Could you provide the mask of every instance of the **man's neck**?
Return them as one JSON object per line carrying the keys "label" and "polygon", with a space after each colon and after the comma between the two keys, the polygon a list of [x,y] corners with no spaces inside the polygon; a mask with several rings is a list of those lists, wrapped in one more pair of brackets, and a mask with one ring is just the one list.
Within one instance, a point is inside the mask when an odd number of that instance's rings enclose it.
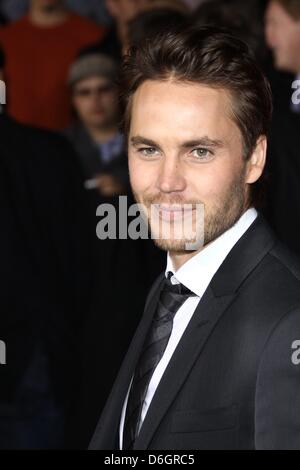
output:
{"label": "man's neck", "polygon": [[60,5],[50,10],[45,10],[37,8],[32,8],[29,13],[29,17],[31,22],[35,25],[42,27],[50,27],[57,26],[65,22],[69,15],[69,11],[62,5]]}
{"label": "man's neck", "polygon": [[188,261],[193,257],[196,255],[206,247],[206,246],[207,245],[203,246],[199,249],[195,251],[186,251],[178,253],[179,252],[169,252],[173,267],[174,267],[175,271],[177,271]]}
{"label": "man's neck", "polygon": [[218,238],[229,230],[233,228],[241,219],[249,209],[254,208],[249,204],[247,203],[244,208],[244,209],[236,221],[233,223],[218,237],[201,246],[196,250],[192,251],[192,250],[188,251],[176,252],[169,251],[169,255],[171,259],[173,267],[177,271],[188,261],[206,248],[214,242]]}

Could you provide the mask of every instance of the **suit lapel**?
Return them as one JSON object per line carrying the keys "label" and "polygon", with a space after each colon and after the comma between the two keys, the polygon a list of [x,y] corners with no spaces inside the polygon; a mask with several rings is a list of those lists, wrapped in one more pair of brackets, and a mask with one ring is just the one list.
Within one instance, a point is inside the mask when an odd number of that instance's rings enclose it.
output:
{"label": "suit lapel", "polygon": [[134,446],[139,449],[147,449],[147,448],[154,433],[168,409],[184,383],[194,363],[204,347],[206,342],[218,320],[234,298],[236,294],[231,294],[220,297],[215,297],[211,289],[208,288],[198,305],[194,314],[177,347],[155,393],[139,435]]}

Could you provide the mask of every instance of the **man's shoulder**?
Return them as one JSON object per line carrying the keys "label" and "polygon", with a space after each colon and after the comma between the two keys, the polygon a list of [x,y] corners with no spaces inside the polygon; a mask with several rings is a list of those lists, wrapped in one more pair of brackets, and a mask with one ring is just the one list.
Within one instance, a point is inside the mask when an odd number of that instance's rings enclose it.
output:
{"label": "man's shoulder", "polygon": [[291,311],[295,310],[300,313],[300,258],[292,252],[282,243],[276,239],[274,244],[245,282],[241,287],[240,294],[249,299],[249,303],[256,313],[254,317],[259,318],[259,324],[269,325],[270,328],[285,318]]}
{"label": "man's shoulder", "polygon": [[253,285],[259,292],[263,285],[265,289],[276,284],[284,286],[288,284],[295,287],[300,293],[300,258],[281,242],[263,215],[259,213],[258,216],[244,234],[238,241],[224,261],[213,280],[213,288],[216,293],[220,293],[231,292],[242,289],[246,285]]}
{"label": "man's shoulder", "polygon": [[282,242],[278,241],[269,252],[269,256],[272,257],[274,263],[281,267],[282,276],[284,276],[287,280],[289,279],[296,284],[300,283],[300,258],[297,254],[293,252],[285,245]]}
{"label": "man's shoulder", "polygon": [[[261,216],[253,230],[251,238],[252,240],[252,249],[248,257],[248,261],[252,258],[257,260],[254,262],[253,269],[249,271],[248,275],[241,284],[240,288],[248,287],[253,295],[254,293],[258,303],[264,305],[265,308],[272,305],[274,306],[274,313],[278,309],[283,311],[290,308],[294,305],[300,305],[300,257],[289,249],[285,244],[280,241],[275,233],[263,216]],[[264,254],[255,258],[255,252]],[[248,243],[243,246],[243,250],[247,250]],[[243,259],[243,255],[240,251],[240,258]],[[245,241],[250,242],[250,237]],[[244,292],[248,292],[247,288]]]}
{"label": "man's shoulder", "polygon": [[42,181],[48,180],[57,182],[54,186],[58,185],[60,179],[63,186],[63,178],[67,177],[66,181],[70,182],[70,173],[82,176],[78,166],[77,157],[71,145],[65,136],[53,131],[34,127],[19,123],[13,119],[7,116],[0,116],[0,126],[1,152],[0,159],[6,162],[10,167],[27,168],[26,173],[31,176],[38,174],[43,175]]}
{"label": "man's shoulder", "polygon": [[[67,141],[65,137],[59,132],[54,131],[25,124],[19,122],[7,115],[2,115],[0,118],[0,133],[2,141],[13,137],[15,143],[21,145],[28,144],[30,149],[31,145],[37,149],[40,145],[46,150],[66,144]],[[26,152],[27,148],[22,148]]]}

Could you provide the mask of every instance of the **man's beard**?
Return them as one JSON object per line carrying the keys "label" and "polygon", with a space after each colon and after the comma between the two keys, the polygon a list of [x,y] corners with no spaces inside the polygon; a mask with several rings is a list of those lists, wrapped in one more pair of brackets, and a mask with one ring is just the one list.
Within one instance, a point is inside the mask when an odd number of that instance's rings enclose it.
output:
{"label": "man's beard", "polygon": [[[246,210],[247,202],[247,197],[245,188],[244,173],[234,180],[228,189],[222,193],[212,207],[206,205],[201,201],[190,200],[186,202],[178,197],[168,200],[164,194],[152,195],[142,198],[135,194],[136,199],[143,207],[150,225],[153,239],[156,245],[163,250],[178,254],[190,251],[197,251],[213,241],[226,231],[232,227]],[[193,230],[191,236],[179,238],[163,238],[156,224],[151,224],[151,207],[156,204],[169,204],[184,205],[188,204],[195,209],[193,219]],[[203,207],[203,218],[199,213],[196,208],[196,207]],[[173,235],[174,231],[171,226],[171,232]]]}

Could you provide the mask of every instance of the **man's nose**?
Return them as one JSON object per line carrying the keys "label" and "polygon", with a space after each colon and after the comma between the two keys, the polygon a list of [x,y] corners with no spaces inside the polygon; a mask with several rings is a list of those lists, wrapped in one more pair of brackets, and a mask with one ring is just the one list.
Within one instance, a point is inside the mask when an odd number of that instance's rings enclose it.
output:
{"label": "man's nose", "polygon": [[164,159],[161,164],[157,181],[157,188],[162,192],[168,193],[175,192],[180,192],[184,191],[186,187],[186,183],[182,167],[179,161],[175,159],[169,158],[171,159],[165,158]]}

